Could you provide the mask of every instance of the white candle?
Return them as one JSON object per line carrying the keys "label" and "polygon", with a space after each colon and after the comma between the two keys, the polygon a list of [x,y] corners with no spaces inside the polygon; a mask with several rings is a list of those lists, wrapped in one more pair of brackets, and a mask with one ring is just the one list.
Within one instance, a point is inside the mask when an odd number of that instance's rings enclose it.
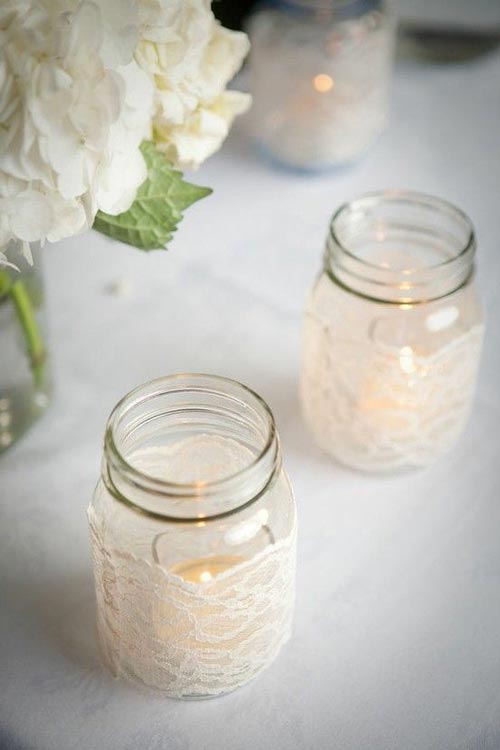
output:
{"label": "white candle", "polygon": [[222,573],[244,562],[244,558],[240,556],[221,555],[184,561],[171,567],[170,572],[191,583],[204,584],[213,582],[216,577]]}

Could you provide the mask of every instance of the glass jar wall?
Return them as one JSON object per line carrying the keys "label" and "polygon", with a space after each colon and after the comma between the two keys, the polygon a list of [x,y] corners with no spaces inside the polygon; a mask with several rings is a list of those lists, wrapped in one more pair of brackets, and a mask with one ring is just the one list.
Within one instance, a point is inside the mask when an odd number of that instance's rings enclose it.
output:
{"label": "glass jar wall", "polygon": [[323,271],[312,289],[306,306],[301,384],[301,396],[305,420],[320,446],[341,462],[370,472],[428,465],[454,446],[465,425],[473,402],[483,334],[483,315],[473,278],[475,247],[474,230],[468,218],[458,209],[441,200],[420,194],[397,191],[366,196],[342,207],[333,218],[327,242]]}
{"label": "glass jar wall", "polygon": [[295,507],[290,485],[282,468],[279,444],[273,417],[266,404],[255,394],[238,383],[214,376],[178,375],[152,382],[134,391],[117,406],[108,422],[102,476],[89,511],[93,543],[98,610],[98,626],[103,653],[112,673],[161,690],[172,697],[206,697],[225,693],[245,683],[270,664],[289,635],[293,610],[295,555]]}
{"label": "glass jar wall", "polygon": [[252,43],[250,71],[253,106],[251,113],[253,134],[263,151],[276,160],[293,167],[310,170],[322,169],[355,160],[371,145],[385,127],[388,117],[388,96],[396,23],[391,3],[381,0],[277,0],[265,3],[249,24],[249,32]]}

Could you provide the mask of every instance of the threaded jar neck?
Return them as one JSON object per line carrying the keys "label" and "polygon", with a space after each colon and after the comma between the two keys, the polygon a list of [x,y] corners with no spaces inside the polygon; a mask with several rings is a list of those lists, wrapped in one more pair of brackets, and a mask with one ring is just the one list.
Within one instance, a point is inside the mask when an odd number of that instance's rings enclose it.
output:
{"label": "threaded jar neck", "polygon": [[387,191],[367,195],[342,206],[332,218],[324,258],[324,270],[336,282],[348,290],[372,300],[396,304],[414,304],[435,300],[451,294],[467,284],[473,273],[476,243],[473,225],[468,217],[459,209],[443,200],[419,193],[406,191]]}
{"label": "threaded jar neck", "polygon": [[238,382],[211,375],[181,374],[162,378],[141,386],[130,393],[115,407],[108,421],[104,445],[103,479],[111,493],[118,499],[146,513],[172,520],[197,521],[226,515],[244,507],[260,497],[275,479],[281,467],[281,456],[274,418],[268,406],[257,394]]}

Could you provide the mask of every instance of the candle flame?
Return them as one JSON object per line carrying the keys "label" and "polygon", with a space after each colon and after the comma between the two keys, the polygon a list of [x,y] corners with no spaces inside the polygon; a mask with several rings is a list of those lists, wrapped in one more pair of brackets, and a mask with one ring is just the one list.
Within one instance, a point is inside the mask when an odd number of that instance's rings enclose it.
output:
{"label": "candle flame", "polygon": [[316,90],[321,93],[325,93],[331,90],[334,86],[334,81],[329,75],[325,74],[319,74],[314,77],[313,81],[313,85]]}
{"label": "candle flame", "polygon": [[262,525],[266,525],[268,521],[269,517],[269,513],[266,509],[262,509],[258,511],[257,516],[257,517],[259,521]]}
{"label": "candle flame", "polygon": [[399,356],[399,363],[401,368],[405,373],[410,374],[414,373],[417,369],[415,364],[414,357],[414,353],[412,347],[408,346],[405,346],[401,348]]}

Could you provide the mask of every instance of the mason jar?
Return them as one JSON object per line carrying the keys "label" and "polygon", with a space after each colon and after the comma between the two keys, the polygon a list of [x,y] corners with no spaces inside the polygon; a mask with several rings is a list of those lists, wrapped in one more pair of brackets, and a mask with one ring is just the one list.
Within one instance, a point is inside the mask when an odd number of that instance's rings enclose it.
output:
{"label": "mason jar", "polygon": [[252,48],[250,59],[250,75],[253,104],[250,116],[253,135],[262,150],[274,159],[292,167],[309,170],[323,169],[355,160],[373,143],[385,127],[388,120],[388,104],[396,25],[392,2],[388,0],[267,0],[248,25]]}
{"label": "mason jar", "polygon": [[294,597],[296,514],[292,490],[282,466],[279,439],[271,410],[261,398],[242,384],[213,375],[171,375],[142,386],[128,394],[113,410],[106,429],[102,475],[88,511],[92,540],[97,602],[98,630],[103,657],[113,674],[159,690],[172,697],[197,698],[220,695],[241,686],[271,664],[290,634]]}
{"label": "mason jar", "polygon": [[453,447],[467,422],[474,396],[484,327],[482,311],[474,281],[475,234],[470,220],[462,211],[443,200],[412,192],[392,191],[371,194],[342,206],[332,219],[326,245],[323,270],[313,287],[306,304],[301,382],[301,398],[306,422],[321,447],[341,462],[356,468],[375,472],[428,465]]}

